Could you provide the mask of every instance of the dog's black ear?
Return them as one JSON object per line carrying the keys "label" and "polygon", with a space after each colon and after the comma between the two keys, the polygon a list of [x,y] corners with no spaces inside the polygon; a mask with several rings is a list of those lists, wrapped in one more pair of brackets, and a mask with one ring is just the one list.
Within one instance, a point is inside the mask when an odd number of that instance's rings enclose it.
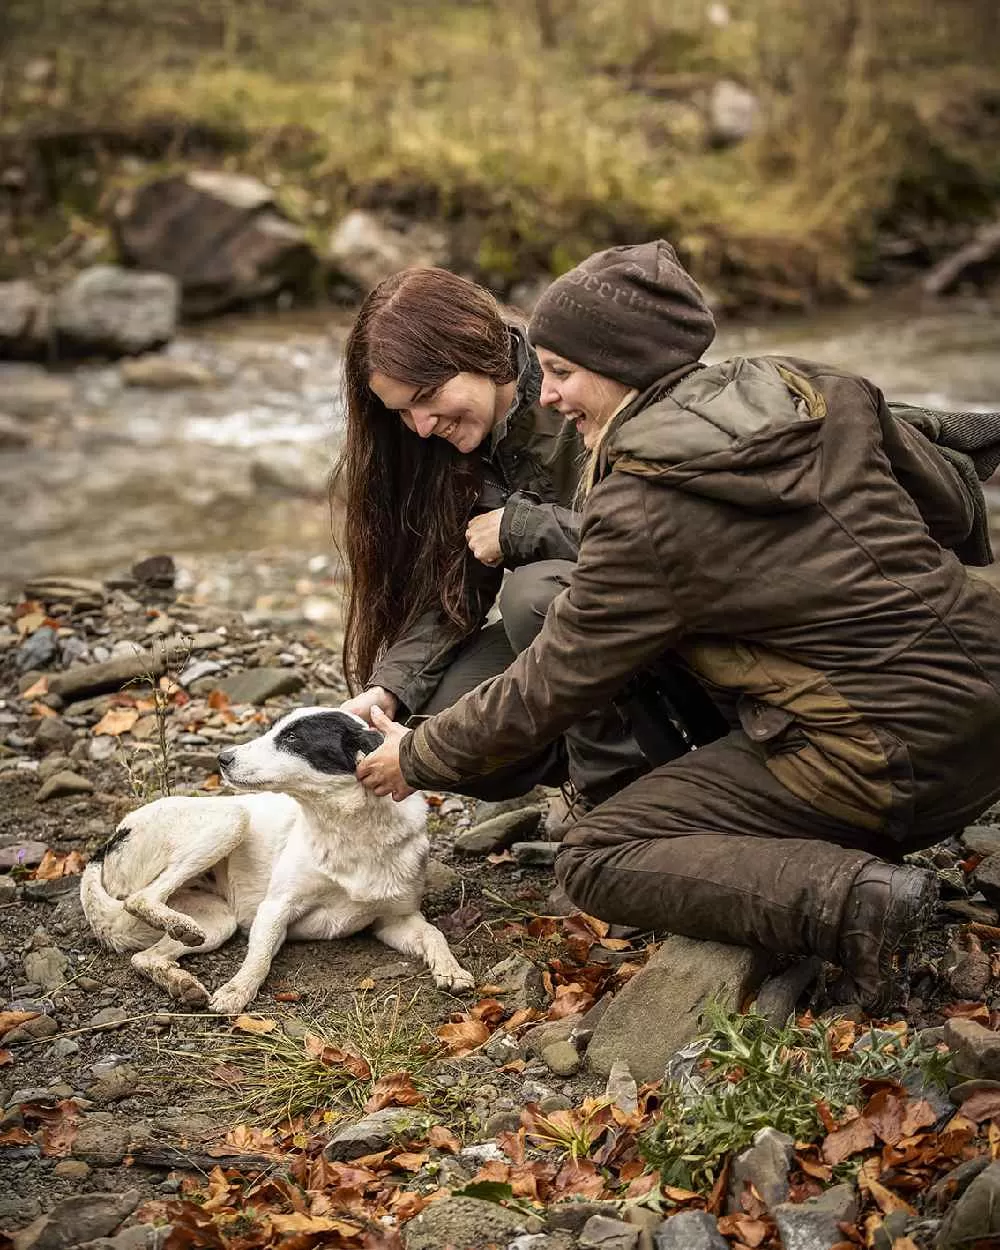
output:
{"label": "dog's black ear", "polygon": [[380,746],[384,737],[376,731],[364,727],[353,717],[335,709],[296,718],[278,732],[274,743],[278,749],[298,756],[318,772],[331,775],[355,773],[359,753],[366,754]]}

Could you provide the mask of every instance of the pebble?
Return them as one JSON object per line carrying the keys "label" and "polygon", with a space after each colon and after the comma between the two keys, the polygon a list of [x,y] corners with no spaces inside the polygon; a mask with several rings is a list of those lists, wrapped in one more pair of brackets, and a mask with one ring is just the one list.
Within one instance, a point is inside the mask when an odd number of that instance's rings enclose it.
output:
{"label": "pebble", "polygon": [[62,1159],[53,1167],[53,1175],[64,1179],[77,1181],[86,1179],[91,1174],[91,1166],[83,1160],[67,1159]]}
{"label": "pebble", "polygon": [[101,1027],[109,1029],[121,1026],[127,1020],[127,1014],[123,1008],[109,1006],[97,1012],[88,1022],[89,1027]]}
{"label": "pebble", "polygon": [[36,801],[40,803],[55,798],[69,795],[91,793],[95,790],[91,781],[72,771],[64,771],[55,774],[46,781],[35,795]]}

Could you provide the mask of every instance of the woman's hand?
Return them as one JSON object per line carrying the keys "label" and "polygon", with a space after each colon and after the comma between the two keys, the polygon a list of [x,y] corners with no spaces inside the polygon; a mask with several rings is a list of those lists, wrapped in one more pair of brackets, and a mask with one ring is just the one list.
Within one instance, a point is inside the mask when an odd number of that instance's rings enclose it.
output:
{"label": "woman's hand", "polygon": [[503,558],[500,543],[500,530],[504,509],[500,508],[474,517],[469,522],[466,532],[467,545],[476,559],[485,565],[492,566],[500,564]]}
{"label": "woman's hand", "polygon": [[362,759],[357,768],[356,775],[362,784],[378,796],[389,795],[398,802],[415,792],[407,783],[399,767],[399,745],[403,738],[411,731],[391,719],[375,705],[371,714],[371,722],[374,728],[384,735],[384,742],[380,747]]}
{"label": "woman's hand", "polygon": [[353,714],[369,724],[373,724],[372,717],[373,710],[377,708],[384,713],[390,719],[396,715],[398,708],[398,701],[395,695],[379,686],[375,686],[368,689],[341,704],[338,710]]}

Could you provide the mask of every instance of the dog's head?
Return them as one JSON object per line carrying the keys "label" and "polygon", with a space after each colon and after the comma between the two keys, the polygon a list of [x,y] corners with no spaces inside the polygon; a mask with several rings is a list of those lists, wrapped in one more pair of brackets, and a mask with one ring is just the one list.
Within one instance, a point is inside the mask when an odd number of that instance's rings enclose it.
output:
{"label": "dog's head", "polygon": [[356,785],[355,772],[359,759],[381,745],[383,736],[352,714],[324,707],[309,707],[295,710],[281,719],[262,736],[250,742],[223,750],[218,756],[222,778],[237,789],[271,790],[293,794],[328,790],[331,784],[349,782]]}

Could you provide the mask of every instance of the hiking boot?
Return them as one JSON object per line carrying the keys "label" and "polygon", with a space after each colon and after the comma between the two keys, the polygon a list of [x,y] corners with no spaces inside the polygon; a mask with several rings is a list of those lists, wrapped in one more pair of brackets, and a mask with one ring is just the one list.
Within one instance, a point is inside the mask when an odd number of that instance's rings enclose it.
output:
{"label": "hiking boot", "polygon": [[873,1015],[881,1015],[906,1001],[909,955],[918,944],[933,916],[938,894],[937,880],[933,873],[875,860],[867,864],[859,871],[847,896],[838,937],[838,960],[845,975],[837,996],[843,1001],[845,991]]}
{"label": "hiking boot", "polygon": [[558,794],[549,800],[547,814],[544,822],[542,834],[544,840],[552,842],[561,842],[572,827],[580,818],[592,810],[597,804],[575,788],[572,784],[567,782],[560,785]]}

